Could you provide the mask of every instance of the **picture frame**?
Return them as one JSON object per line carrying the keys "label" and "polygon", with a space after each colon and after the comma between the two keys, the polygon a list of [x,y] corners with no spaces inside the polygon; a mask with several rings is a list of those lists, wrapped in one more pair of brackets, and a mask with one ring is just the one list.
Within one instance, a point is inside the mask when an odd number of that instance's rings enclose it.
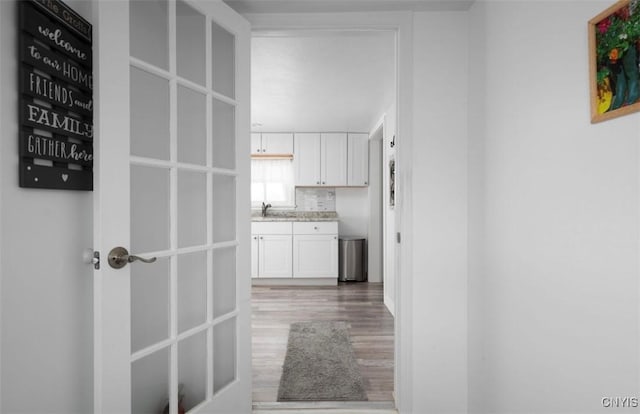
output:
{"label": "picture frame", "polygon": [[640,0],[620,0],[588,21],[589,55],[590,96],[591,123],[596,123],[640,111]]}

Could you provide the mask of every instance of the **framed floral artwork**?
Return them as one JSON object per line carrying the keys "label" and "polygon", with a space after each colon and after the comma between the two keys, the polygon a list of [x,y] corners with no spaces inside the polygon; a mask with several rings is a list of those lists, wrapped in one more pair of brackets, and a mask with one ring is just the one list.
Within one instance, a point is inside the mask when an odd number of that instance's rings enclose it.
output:
{"label": "framed floral artwork", "polygon": [[629,114],[640,110],[640,0],[620,0],[589,21],[590,96],[591,104],[591,122],[594,123]]}

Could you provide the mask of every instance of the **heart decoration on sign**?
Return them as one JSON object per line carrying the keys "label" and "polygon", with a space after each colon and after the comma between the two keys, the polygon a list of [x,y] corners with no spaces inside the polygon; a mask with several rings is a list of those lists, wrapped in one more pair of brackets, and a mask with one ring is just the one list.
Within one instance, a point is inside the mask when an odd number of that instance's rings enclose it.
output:
{"label": "heart decoration on sign", "polygon": [[62,174],[61,176],[64,182],[68,182],[67,181],[69,177],[68,174]]}

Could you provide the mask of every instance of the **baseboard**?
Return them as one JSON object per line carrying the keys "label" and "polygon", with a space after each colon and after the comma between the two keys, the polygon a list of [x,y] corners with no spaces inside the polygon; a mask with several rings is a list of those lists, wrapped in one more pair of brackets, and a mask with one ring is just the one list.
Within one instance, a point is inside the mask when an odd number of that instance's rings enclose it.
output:
{"label": "baseboard", "polygon": [[391,314],[395,317],[395,304],[394,302],[388,295],[384,295],[384,303],[387,308]]}
{"label": "baseboard", "polygon": [[252,278],[252,285],[257,286],[287,286],[285,285],[294,286],[336,286],[338,283],[337,278]]}

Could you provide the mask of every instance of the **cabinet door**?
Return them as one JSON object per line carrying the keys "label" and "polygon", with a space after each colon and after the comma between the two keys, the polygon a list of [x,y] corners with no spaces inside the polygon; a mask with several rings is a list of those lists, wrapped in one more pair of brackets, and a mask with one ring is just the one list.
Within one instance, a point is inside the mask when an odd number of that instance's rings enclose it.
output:
{"label": "cabinet door", "polygon": [[369,139],[368,134],[348,134],[348,163],[347,167],[348,171],[347,184],[349,186],[367,186],[369,181],[368,177],[369,169]]}
{"label": "cabinet door", "polygon": [[262,153],[270,155],[288,155],[293,154],[293,150],[294,146],[292,133],[262,133]]}
{"label": "cabinet door", "polygon": [[337,278],[338,274],[338,235],[297,235],[293,237],[293,278]]}
{"label": "cabinet door", "polygon": [[259,240],[258,235],[252,235],[251,248],[251,278],[255,278],[259,277],[259,265],[258,261],[259,255]]}
{"label": "cabinet door", "polygon": [[320,176],[321,144],[320,133],[296,133],[294,137],[294,155],[295,177],[295,185],[300,186],[316,186],[321,184]]}
{"label": "cabinet door", "polygon": [[321,184],[325,186],[347,186],[347,133],[328,133],[326,134],[321,134]]}
{"label": "cabinet door", "polygon": [[254,154],[262,154],[261,135],[260,133],[251,133],[251,153]]}
{"label": "cabinet door", "polygon": [[283,278],[287,278],[292,276],[292,236],[288,235],[259,235],[259,274],[260,278],[272,277]]}

